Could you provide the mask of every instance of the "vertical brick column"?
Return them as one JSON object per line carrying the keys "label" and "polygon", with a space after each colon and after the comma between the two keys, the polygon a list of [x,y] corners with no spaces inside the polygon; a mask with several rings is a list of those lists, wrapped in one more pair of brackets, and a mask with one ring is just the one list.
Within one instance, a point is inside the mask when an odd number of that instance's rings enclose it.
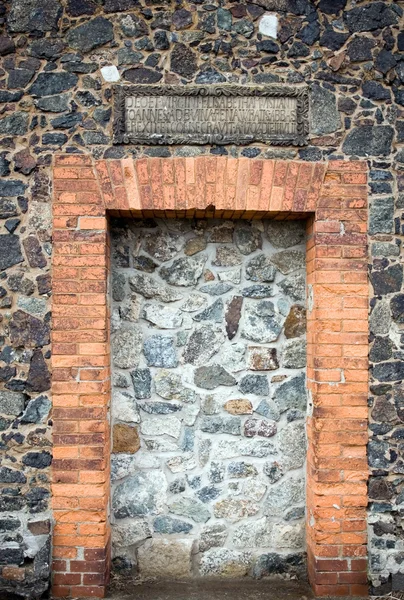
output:
{"label": "vertical brick column", "polygon": [[361,162],[330,162],[317,204],[315,215],[310,221],[307,253],[308,293],[308,384],[312,405],[312,415],[308,421],[307,540],[308,544],[309,576],[316,595],[367,595],[366,552],[367,463],[366,454],[367,432],[368,348],[368,292],[367,269],[367,217],[366,164]]}
{"label": "vertical brick column", "polygon": [[53,272],[52,381],[54,432],[53,437],[54,449],[52,494],[55,525],[53,544],[53,583],[52,592],[55,597],[103,597],[109,574],[109,529],[108,522],[110,438],[107,417],[110,389],[107,288],[109,246],[107,242],[107,226],[104,202],[90,157],[76,156],[56,156],[54,172],[53,235]]}

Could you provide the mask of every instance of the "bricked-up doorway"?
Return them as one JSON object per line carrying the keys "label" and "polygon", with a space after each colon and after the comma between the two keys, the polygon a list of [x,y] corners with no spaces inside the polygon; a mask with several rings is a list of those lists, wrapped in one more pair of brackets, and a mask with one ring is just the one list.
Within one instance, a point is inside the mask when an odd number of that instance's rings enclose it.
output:
{"label": "bricked-up doorway", "polygon": [[307,469],[307,544],[309,579],[317,595],[366,595],[367,417],[368,344],[367,221],[367,163],[342,161],[319,163],[217,157],[103,160],[95,161],[89,156],[58,155],[54,163],[53,235],[54,239],[53,274],[52,377],[54,435],[53,488],[54,533],[53,595],[60,597],[104,597],[110,569],[109,486],[110,435],[108,417],[110,398],[110,360],[108,286],[109,266],[108,216],[245,219],[307,219],[307,308],[307,382],[311,406],[307,424],[308,440]]}

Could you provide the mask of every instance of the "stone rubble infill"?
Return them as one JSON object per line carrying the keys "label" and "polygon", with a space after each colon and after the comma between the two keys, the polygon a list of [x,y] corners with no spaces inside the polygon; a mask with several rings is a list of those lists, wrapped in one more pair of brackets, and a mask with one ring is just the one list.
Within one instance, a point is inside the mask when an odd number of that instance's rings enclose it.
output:
{"label": "stone rubble infill", "polygon": [[195,575],[237,577],[248,574],[260,577],[269,571],[287,576],[304,575],[304,466],[306,389],[304,371],[306,360],[304,288],[305,284],[304,222],[292,222],[172,221],[158,220],[143,227],[135,221],[114,221],[112,231],[113,308],[112,312],[113,386],[112,522],[114,569],[128,571],[137,567],[142,577],[181,578]]}

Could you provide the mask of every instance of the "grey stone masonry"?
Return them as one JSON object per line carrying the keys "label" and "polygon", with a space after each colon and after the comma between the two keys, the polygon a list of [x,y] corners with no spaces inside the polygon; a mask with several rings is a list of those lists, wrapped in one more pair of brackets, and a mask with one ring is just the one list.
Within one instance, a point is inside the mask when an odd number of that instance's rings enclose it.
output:
{"label": "grey stone masonry", "polygon": [[[112,224],[112,355],[113,377],[112,412],[113,449],[112,460],[112,531],[114,568],[138,572],[141,577],[178,578],[197,576],[259,576],[269,552],[277,556],[278,573],[305,576],[304,537],[305,490],[305,418],[306,402],[305,373],[306,358],[304,285],[305,279],[305,222],[190,220],[116,220]],[[253,287],[266,293],[251,293]]]}

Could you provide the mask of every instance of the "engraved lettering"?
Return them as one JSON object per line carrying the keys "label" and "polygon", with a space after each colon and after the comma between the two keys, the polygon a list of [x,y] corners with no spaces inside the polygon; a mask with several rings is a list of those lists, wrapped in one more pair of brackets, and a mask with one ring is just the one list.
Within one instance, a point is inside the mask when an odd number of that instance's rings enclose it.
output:
{"label": "engraved lettering", "polygon": [[177,143],[218,144],[236,143],[240,144],[258,141],[280,144],[305,144],[308,131],[307,119],[308,111],[308,97],[305,89],[275,86],[275,93],[271,89],[253,90],[241,86],[229,87],[202,88],[197,91],[192,87],[188,93],[179,88],[169,86],[156,89],[150,86],[128,87],[122,86],[118,91],[121,109],[115,111],[114,135],[116,143],[172,144]]}

